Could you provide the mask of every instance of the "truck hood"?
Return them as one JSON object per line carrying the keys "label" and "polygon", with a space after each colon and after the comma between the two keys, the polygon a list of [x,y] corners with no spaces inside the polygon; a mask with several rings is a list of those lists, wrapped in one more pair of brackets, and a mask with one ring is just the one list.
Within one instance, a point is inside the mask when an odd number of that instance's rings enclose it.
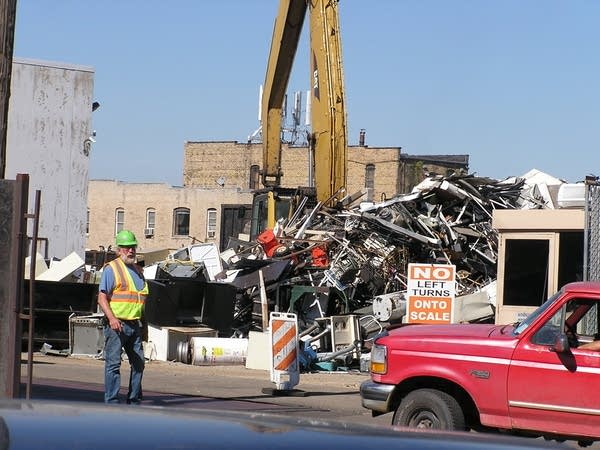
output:
{"label": "truck hood", "polygon": [[378,339],[376,343],[381,343],[395,350],[399,350],[474,355],[488,354],[494,347],[494,354],[499,357],[508,357],[516,345],[518,338],[512,334],[513,325],[475,324],[423,325],[413,324],[389,330],[389,334]]}
{"label": "truck hood", "polygon": [[414,336],[425,337],[436,337],[440,336],[456,338],[462,337],[467,338],[486,338],[492,336],[508,336],[512,337],[511,332],[513,328],[512,325],[476,324],[459,324],[437,325],[425,325],[414,324],[410,325],[404,325],[398,328],[393,329],[389,331],[389,336],[397,336],[410,337]]}

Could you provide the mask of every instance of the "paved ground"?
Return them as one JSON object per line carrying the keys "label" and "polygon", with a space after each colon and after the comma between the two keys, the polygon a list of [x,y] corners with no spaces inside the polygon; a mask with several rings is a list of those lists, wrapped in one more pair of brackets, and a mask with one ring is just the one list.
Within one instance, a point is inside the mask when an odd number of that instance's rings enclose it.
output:
{"label": "paved ground", "polygon": [[[189,408],[236,409],[263,411],[276,411],[281,413],[359,422],[389,424],[392,416],[372,419],[369,411],[361,407],[358,391],[360,383],[369,377],[366,373],[328,372],[301,374],[299,384],[295,387],[301,396],[276,396],[263,393],[263,389],[275,388],[268,371],[246,369],[241,365],[221,366],[195,366],[172,362],[152,361],[147,363],[143,381],[144,391],[143,405],[154,406],[173,406]],[[34,399],[47,399],[103,402],[103,361],[88,357],[64,357],[35,353],[34,359],[30,397]],[[22,363],[22,398],[26,394],[27,366]],[[128,362],[123,362],[122,379],[125,386],[128,376]],[[25,354],[22,362],[26,362]]]}
{"label": "paved ground", "polygon": [[[243,366],[196,366],[172,362],[152,361],[147,363],[144,375],[144,406],[163,406],[183,408],[217,409],[257,411],[328,420],[381,425],[386,426],[390,424],[392,417],[389,413],[372,419],[370,412],[360,405],[359,384],[369,376],[365,373],[327,372],[300,374],[300,382],[296,387],[302,396],[275,396],[263,393],[263,389],[274,388],[268,371],[247,369]],[[34,359],[30,399],[82,401],[103,403],[103,361],[87,357],[67,357],[35,354]],[[24,353],[21,366],[22,384],[22,397],[25,397],[27,375],[26,356]],[[123,362],[122,376],[125,383],[128,377],[128,362]],[[567,448],[578,448],[577,443],[568,441]],[[600,450],[600,443],[596,443],[589,449]]]}

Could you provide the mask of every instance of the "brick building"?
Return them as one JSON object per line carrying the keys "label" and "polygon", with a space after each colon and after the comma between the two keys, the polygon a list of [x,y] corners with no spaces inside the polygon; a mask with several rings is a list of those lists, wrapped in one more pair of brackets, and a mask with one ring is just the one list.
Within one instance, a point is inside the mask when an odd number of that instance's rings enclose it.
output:
{"label": "brick building", "polygon": [[[260,171],[262,164],[262,144],[214,141],[210,142],[185,142],[184,147],[183,187],[174,187],[160,183],[127,183],[110,180],[93,180],[89,182],[87,248],[92,249],[113,244],[115,233],[123,228],[130,229],[139,237],[141,252],[164,248],[177,248],[192,243],[193,239],[202,242],[214,242],[222,247],[227,241],[228,236],[248,232],[253,190],[261,188]],[[430,173],[448,174],[458,170],[468,170],[468,155],[442,155],[414,156],[401,154],[401,147],[386,147],[350,146],[348,150],[348,194],[368,188],[368,197],[375,201],[408,191]],[[308,186],[308,148],[284,146],[282,154],[283,187]],[[231,229],[231,216],[236,224]]]}
{"label": "brick building", "polygon": [[174,187],[164,183],[128,183],[111,180],[90,180],[88,190],[87,248],[93,250],[114,245],[114,235],[121,229],[129,229],[135,233],[138,239],[140,252],[169,248],[175,249],[196,242],[212,242],[219,244],[220,226],[220,217],[228,205],[252,204],[252,193],[248,190],[226,187],[213,189]]}
{"label": "brick building", "polygon": [[[446,175],[456,170],[468,170],[468,155],[423,155],[419,156],[402,154],[400,147],[348,146],[347,181],[347,193],[354,193],[366,187],[370,189],[371,199],[376,201],[383,197],[389,198],[398,193],[408,192],[429,173],[436,173]],[[262,163],[262,144],[244,144],[233,141],[225,142],[186,142],[184,146],[184,161],[183,174],[184,186],[191,187],[213,188],[217,185],[255,189],[261,188],[259,173]],[[284,145],[282,152],[282,185],[287,187],[308,186],[308,147],[293,147]]]}

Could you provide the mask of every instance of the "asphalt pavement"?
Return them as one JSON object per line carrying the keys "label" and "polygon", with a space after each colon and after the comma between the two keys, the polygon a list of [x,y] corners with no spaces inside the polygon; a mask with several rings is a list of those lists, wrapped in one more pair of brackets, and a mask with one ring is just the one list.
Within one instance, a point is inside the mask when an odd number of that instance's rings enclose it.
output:
{"label": "asphalt pavement", "polygon": [[[199,366],[175,362],[147,361],[143,381],[143,396],[142,407],[188,408],[217,410],[250,411],[350,423],[360,423],[387,426],[391,425],[392,415],[388,414],[372,418],[369,410],[362,408],[359,393],[360,383],[370,377],[367,373],[356,371],[345,371],[301,373],[299,384],[287,395],[272,395],[267,392],[276,386],[271,380],[269,371],[249,369],[242,365]],[[32,370],[32,384],[29,391],[31,400],[103,402],[103,391],[104,361],[86,356],[59,356],[48,354],[34,353]],[[28,378],[27,355],[23,353],[21,369],[21,397],[26,398],[26,382]],[[125,398],[129,369],[126,359],[122,366],[122,397]],[[579,448],[576,442],[568,441],[565,448]],[[600,443],[594,443],[589,449],[600,450]],[[136,408],[137,406],[123,404],[123,408]]]}
{"label": "asphalt pavement", "polygon": [[[143,381],[143,397],[142,406],[164,406],[185,408],[247,410],[317,418],[379,424],[390,424],[391,416],[372,418],[370,412],[361,406],[359,394],[360,383],[368,378],[368,373],[346,371],[302,373],[298,385],[284,395],[274,395],[270,393],[276,386],[271,380],[269,371],[249,369],[242,365],[196,366],[177,362],[147,361]],[[34,353],[30,399],[97,402],[103,402],[103,389],[104,361],[86,356],[62,356]],[[28,378],[27,355],[23,353],[21,371],[21,398],[26,396],[26,382]],[[129,373],[129,366],[126,360],[122,363],[122,395],[124,399]]]}

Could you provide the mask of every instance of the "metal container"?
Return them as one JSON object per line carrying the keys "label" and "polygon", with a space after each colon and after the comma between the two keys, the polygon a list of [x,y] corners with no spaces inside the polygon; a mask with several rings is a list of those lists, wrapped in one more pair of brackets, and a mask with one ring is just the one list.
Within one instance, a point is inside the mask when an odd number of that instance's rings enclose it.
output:
{"label": "metal container", "polygon": [[217,331],[204,327],[161,327],[150,324],[148,326],[148,345],[151,353],[149,359],[153,360],[170,361],[177,360],[178,356],[178,346],[180,342],[187,341],[192,337],[217,337]]}
{"label": "metal container", "polygon": [[245,365],[247,355],[248,343],[248,338],[224,338],[202,337],[191,337],[190,342],[191,363],[194,365],[237,365]]}
{"label": "metal container", "polygon": [[375,297],[372,304],[374,316],[380,321],[386,322],[389,321],[400,321],[406,313],[406,292],[392,292],[394,293],[383,294]]}
{"label": "metal container", "polygon": [[103,324],[103,315],[90,315],[86,316],[71,316],[69,319],[69,347],[71,355],[81,355],[97,357],[99,358],[103,356],[104,343]]}

